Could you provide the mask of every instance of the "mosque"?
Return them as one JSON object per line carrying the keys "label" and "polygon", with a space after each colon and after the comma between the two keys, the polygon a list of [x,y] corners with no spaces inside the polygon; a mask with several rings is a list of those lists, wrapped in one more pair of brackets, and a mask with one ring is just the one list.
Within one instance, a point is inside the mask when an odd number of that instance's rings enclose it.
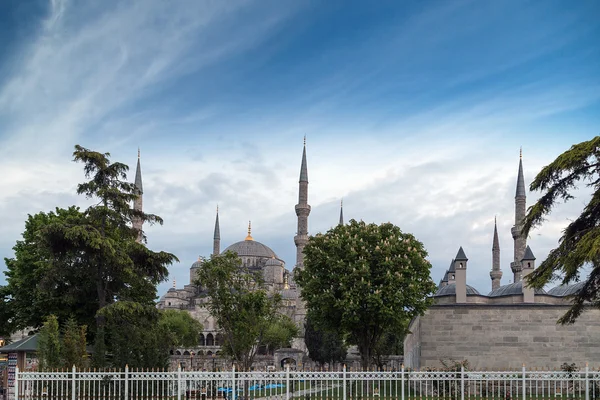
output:
{"label": "mosque", "polygon": [[527,238],[521,234],[523,220],[526,214],[526,195],[521,154],[519,163],[515,199],[515,222],[511,232],[514,243],[513,259],[510,265],[513,283],[502,285],[501,281],[503,274],[500,263],[500,249],[497,227],[495,223],[492,241],[491,289],[486,295],[467,284],[467,271],[468,257],[461,246],[440,282],[434,297],[434,305],[422,316],[412,319],[404,345],[404,361],[407,368],[439,368],[442,361],[468,361],[469,367],[475,370],[490,369],[502,370],[520,368],[524,364],[529,367],[558,368],[564,363],[585,366],[586,362],[597,362],[600,358],[600,347],[597,343],[600,336],[600,309],[586,310],[573,325],[557,325],[557,320],[572,306],[568,297],[581,289],[583,282],[555,287],[548,290],[534,290],[524,285],[523,278],[534,271],[536,259],[532,250],[527,244]]}
{"label": "mosque", "polygon": [[[221,240],[218,209],[216,214],[213,241],[213,255],[218,255],[228,251],[236,252],[244,266],[262,273],[266,287],[270,293],[279,293],[282,298],[282,306],[280,312],[290,317],[302,331],[306,315],[306,309],[299,295],[300,290],[294,280],[294,271],[303,267],[303,250],[308,241],[308,218],[311,208],[308,202],[308,176],[306,150],[306,143],[304,143],[299,180],[299,200],[295,208],[297,219],[297,232],[293,239],[297,248],[296,261],[292,271],[287,270],[284,261],[268,246],[252,238],[251,224],[248,225],[248,233],[244,240],[233,243],[221,251]],[[157,305],[158,309],[173,309],[186,310],[196,319],[202,323],[204,330],[200,336],[199,347],[195,349],[175,349],[173,357],[182,356],[181,361],[185,362],[187,357],[198,356],[194,367],[208,357],[214,357],[218,354],[222,341],[217,322],[210,314],[205,306],[205,294],[193,282],[203,262],[200,258],[190,266],[189,283],[180,288],[172,287],[160,299]],[[289,359],[300,366],[305,353],[305,345],[302,338],[296,338],[291,349],[283,349],[276,357]],[[133,208],[141,210],[143,206],[143,189],[139,151],[135,177],[135,186],[139,194]],[[134,221],[134,227],[141,229],[141,221]],[[340,221],[344,218],[340,210]]]}

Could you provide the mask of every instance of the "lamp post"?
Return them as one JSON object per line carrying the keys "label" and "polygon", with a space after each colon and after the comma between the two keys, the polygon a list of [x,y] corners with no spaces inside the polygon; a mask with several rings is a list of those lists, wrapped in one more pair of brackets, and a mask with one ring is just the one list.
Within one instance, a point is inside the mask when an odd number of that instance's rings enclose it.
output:
{"label": "lamp post", "polygon": [[214,371],[212,372],[216,372],[215,365],[215,359],[216,355],[214,352],[212,355],[213,366],[212,370]]}

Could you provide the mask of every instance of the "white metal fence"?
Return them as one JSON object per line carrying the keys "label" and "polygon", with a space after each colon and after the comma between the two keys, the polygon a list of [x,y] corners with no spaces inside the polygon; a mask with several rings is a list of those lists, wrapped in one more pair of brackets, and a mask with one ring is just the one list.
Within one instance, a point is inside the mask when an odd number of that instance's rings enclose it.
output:
{"label": "white metal fence", "polygon": [[509,399],[513,400],[542,399],[600,399],[600,371],[592,370],[586,366],[585,370],[575,372],[526,370],[502,372],[460,370],[455,372],[419,371],[406,370],[378,372],[358,372],[343,370],[336,372],[302,372],[298,371],[266,372],[240,372],[235,370],[220,372],[182,371],[136,371],[128,369],[121,371],[83,371],[77,370],[58,372],[16,372],[14,386],[8,400],[46,400],[74,400],[79,399],[126,400],[243,399],[301,399],[305,400],[390,399]]}

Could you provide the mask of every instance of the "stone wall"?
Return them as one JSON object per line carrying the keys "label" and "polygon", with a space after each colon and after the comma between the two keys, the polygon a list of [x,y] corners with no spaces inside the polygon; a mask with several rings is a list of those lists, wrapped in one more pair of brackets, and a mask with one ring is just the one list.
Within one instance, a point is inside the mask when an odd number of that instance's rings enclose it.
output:
{"label": "stone wall", "polygon": [[559,368],[564,363],[575,363],[582,367],[587,362],[594,365],[600,362],[600,310],[589,310],[583,313],[574,325],[561,326],[555,323],[568,309],[566,305],[528,304],[500,305],[455,304],[432,306],[423,316],[412,321],[410,328],[411,332],[405,340],[405,356],[406,366],[411,368],[440,367],[440,360],[468,360],[471,369],[493,369],[502,370],[520,368],[524,362],[527,367]]}

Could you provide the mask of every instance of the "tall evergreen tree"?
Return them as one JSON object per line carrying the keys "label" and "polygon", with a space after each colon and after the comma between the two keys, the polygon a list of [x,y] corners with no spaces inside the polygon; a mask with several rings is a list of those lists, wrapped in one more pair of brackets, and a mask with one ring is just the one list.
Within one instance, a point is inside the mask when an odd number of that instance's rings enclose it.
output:
{"label": "tall evergreen tree", "polygon": [[527,277],[529,284],[535,288],[542,288],[552,280],[559,280],[564,284],[580,281],[583,267],[589,266],[590,271],[581,289],[573,298],[574,304],[565,315],[559,319],[560,324],[573,323],[582,313],[586,304],[595,307],[600,307],[600,135],[590,140],[574,145],[541,170],[529,187],[532,191],[539,190],[543,195],[529,209],[524,222],[523,233],[527,236],[532,229],[541,225],[558,201],[567,201],[574,198],[572,193],[581,181],[592,189],[592,196],[580,215],[565,228],[557,248],[553,249],[537,269]]}
{"label": "tall evergreen tree", "polygon": [[61,348],[58,319],[54,315],[50,315],[46,320],[46,321],[38,334],[38,351],[39,367],[41,371],[55,369],[61,367]]}

